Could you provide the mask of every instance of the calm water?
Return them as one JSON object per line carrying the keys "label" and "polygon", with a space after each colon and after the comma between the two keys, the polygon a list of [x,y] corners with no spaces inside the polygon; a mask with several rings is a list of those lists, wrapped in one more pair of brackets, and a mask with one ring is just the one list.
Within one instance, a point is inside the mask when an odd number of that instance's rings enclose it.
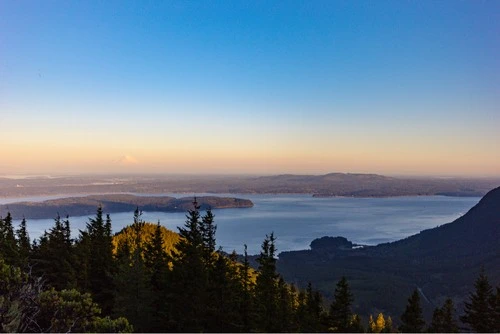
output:
{"label": "calm water", "polygon": [[[450,222],[464,214],[478,202],[480,198],[460,198],[437,196],[385,198],[314,198],[309,195],[245,195],[225,194],[229,196],[252,199],[254,208],[214,210],[217,226],[217,242],[227,251],[235,250],[241,253],[246,242],[250,254],[258,253],[265,235],[273,231],[277,237],[278,252],[288,250],[307,249],[313,239],[324,236],[343,236],[356,243],[373,245],[379,243],[397,240],[430,228]],[[143,219],[147,221],[156,222],[160,220],[161,224],[177,232],[177,226],[184,225],[185,213],[144,212]],[[28,227],[31,238],[36,238],[53,225],[53,220],[49,219],[28,220]],[[111,214],[114,232],[131,223],[133,212]],[[84,229],[89,217],[71,217],[70,220],[75,237],[80,229]],[[30,197],[30,201],[40,201],[58,196],[49,197]],[[1,204],[15,201],[10,199],[0,199]],[[183,198],[186,194],[164,194]]]}

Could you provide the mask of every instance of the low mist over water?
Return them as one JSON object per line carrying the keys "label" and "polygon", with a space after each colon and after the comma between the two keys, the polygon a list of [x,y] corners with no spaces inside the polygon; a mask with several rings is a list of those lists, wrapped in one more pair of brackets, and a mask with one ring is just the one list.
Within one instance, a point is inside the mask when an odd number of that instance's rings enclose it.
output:
{"label": "low mist over water", "polygon": [[[217,242],[225,251],[230,252],[234,249],[240,254],[246,242],[250,254],[258,253],[265,235],[273,231],[277,237],[278,252],[290,250],[307,249],[313,239],[324,236],[343,236],[356,243],[370,245],[397,240],[436,226],[451,222],[465,213],[481,199],[474,197],[465,198],[436,196],[377,198],[314,198],[309,195],[268,195],[218,194],[222,196],[230,196],[251,199],[255,207],[242,209],[226,209],[214,210],[217,227]],[[143,220],[151,222],[160,221],[162,225],[174,231],[185,223],[185,213],[143,212]],[[46,230],[52,227],[54,221],[50,219],[28,220],[28,229],[32,239],[37,238]],[[111,214],[114,233],[120,231],[123,227],[133,222],[133,212],[124,212]],[[83,229],[88,221],[86,217],[70,217],[73,237],[77,237],[79,229]],[[184,198],[187,194],[164,194]],[[29,200],[44,200],[48,197],[33,197]],[[10,200],[0,199],[0,203],[6,203]]]}

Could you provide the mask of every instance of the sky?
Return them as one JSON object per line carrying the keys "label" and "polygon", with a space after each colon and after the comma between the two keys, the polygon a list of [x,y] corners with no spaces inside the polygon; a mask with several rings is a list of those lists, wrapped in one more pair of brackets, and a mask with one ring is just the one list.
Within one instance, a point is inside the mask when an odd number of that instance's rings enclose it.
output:
{"label": "sky", "polygon": [[61,173],[252,173],[256,174],[354,172],[393,175],[473,176],[500,176],[500,1],[493,1],[156,1],[103,1],[1,0],[0,5],[0,174]]}

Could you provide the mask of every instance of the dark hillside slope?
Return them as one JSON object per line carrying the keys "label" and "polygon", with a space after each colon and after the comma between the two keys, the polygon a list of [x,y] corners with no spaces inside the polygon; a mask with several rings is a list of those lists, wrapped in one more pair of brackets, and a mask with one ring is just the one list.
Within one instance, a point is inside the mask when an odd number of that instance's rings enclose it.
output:
{"label": "dark hillside slope", "polygon": [[[357,301],[358,311],[365,314],[379,310],[398,316],[404,306],[407,297],[415,287],[420,288],[424,296],[424,307],[428,314],[447,297],[454,298],[460,308],[464,299],[473,288],[474,281],[483,265],[492,284],[500,286],[500,187],[488,192],[481,201],[464,215],[451,223],[427,230],[402,240],[377,246],[358,249],[348,249],[334,245],[330,248],[317,248],[317,242],[311,243],[311,250],[281,253],[277,267],[285,277],[302,285],[310,281],[321,289],[327,295],[333,292],[335,282],[344,274],[351,282]],[[365,306],[372,305],[372,310]]]}

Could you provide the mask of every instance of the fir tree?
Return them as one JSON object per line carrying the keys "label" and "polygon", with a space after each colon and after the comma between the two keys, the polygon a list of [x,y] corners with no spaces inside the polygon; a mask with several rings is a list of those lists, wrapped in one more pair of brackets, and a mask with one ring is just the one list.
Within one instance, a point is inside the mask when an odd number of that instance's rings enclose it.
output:
{"label": "fir tree", "polygon": [[71,235],[69,223],[69,219],[62,220],[58,215],[54,220],[54,226],[40,238],[36,247],[34,247],[33,254],[34,269],[35,273],[43,278],[46,284],[59,290],[73,288],[75,288],[77,283],[73,242]]}
{"label": "fir tree", "polygon": [[206,214],[202,218],[202,222],[200,230],[201,230],[204,246],[204,260],[207,265],[211,265],[216,246],[215,235],[217,227],[214,222],[215,217],[212,212],[210,208],[206,212]]}
{"label": "fir tree", "polygon": [[337,284],[334,294],[334,300],[331,305],[329,314],[330,322],[330,326],[334,332],[346,332],[350,331],[351,325],[352,316],[353,314],[351,308],[352,303],[354,299],[349,286],[346,278],[342,277],[340,281]]}
{"label": "fir tree", "polygon": [[82,234],[82,239],[88,238],[88,242],[83,242],[84,247],[90,247],[85,253],[89,256],[85,260],[88,264],[87,272],[90,291],[95,301],[102,307],[102,311],[104,315],[110,315],[113,305],[113,280],[114,266],[112,250],[111,220],[108,214],[104,220],[102,206],[98,206],[95,218],[90,218],[87,226],[86,233]]}
{"label": "fir tree", "polygon": [[483,269],[475,283],[475,292],[470,294],[470,302],[465,302],[464,315],[459,318],[463,323],[467,324],[475,331],[484,333],[491,332],[495,332],[494,323],[497,319],[494,319],[494,311],[492,305],[493,295],[493,291],[488,279]]}
{"label": "fir tree", "polygon": [[151,310],[151,319],[150,330],[156,332],[162,332],[166,329],[164,324],[167,317],[168,317],[167,300],[167,293],[166,288],[168,284],[169,266],[169,257],[165,251],[163,237],[160,222],[158,222],[155,231],[151,240],[145,247],[144,256],[146,266],[149,272],[149,281],[151,292],[150,308]]}
{"label": "fir tree", "polygon": [[402,325],[398,328],[403,332],[410,332],[415,333],[423,331],[425,325],[425,321],[423,319],[422,308],[421,310],[419,293],[417,289],[415,289],[408,301],[405,312],[402,314],[401,319]]}
{"label": "fir tree", "polygon": [[29,235],[27,231],[26,220],[27,219],[23,218],[19,226],[19,227],[16,231],[19,258],[21,266],[27,266],[31,252],[31,245]]}
{"label": "fir tree", "polygon": [[277,282],[278,275],[276,272],[276,262],[275,255],[276,251],[275,244],[275,238],[273,232],[269,235],[267,235],[262,245],[262,249],[257,260],[259,264],[259,273],[257,277],[255,289],[256,305],[256,323],[258,331],[269,332],[276,332],[277,328],[276,318],[277,314],[277,295],[278,297]]}
{"label": "fir tree", "polygon": [[122,316],[128,319],[137,331],[142,332],[152,331],[150,323],[153,319],[152,314],[152,310],[150,301],[152,296],[148,278],[147,270],[141,255],[142,249],[141,244],[136,244],[133,252],[130,255],[130,247],[126,240],[121,246],[117,256],[117,270],[114,276],[114,300],[115,304],[114,311],[117,316]]}
{"label": "fir tree", "polygon": [[434,311],[430,327],[429,326],[429,331],[433,332],[452,333],[458,332],[458,326],[455,319],[454,315],[455,311],[452,299],[447,299],[444,304],[441,308],[436,308]]}
{"label": "fir tree", "polygon": [[243,265],[240,271],[240,280],[242,284],[242,288],[240,291],[240,310],[242,322],[242,332],[250,332],[251,328],[251,316],[253,309],[253,301],[252,294],[254,285],[251,279],[249,259],[248,261],[247,245],[245,243],[244,248],[244,256]]}
{"label": "fir tree", "polygon": [[181,332],[197,332],[203,330],[206,319],[206,313],[208,276],[207,269],[204,262],[204,243],[199,210],[200,208],[195,198],[193,202],[193,209],[189,210],[186,216],[187,219],[184,227],[179,227],[179,233],[181,238],[177,244],[172,260],[173,266],[171,274],[171,283],[169,287],[173,326],[170,330]]}
{"label": "fir tree", "polygon": [[6,217],[2,219],[0,216],[0,256],[4,259],[7,264],[12,265],[19,265],[19,257],[16,238],[15,237],[11,214],[8,212]]}
{"label": "fir tree", "polygon": [[293,303],[289,288],[281,276],[278,281],[278,287],[277,285],[278,293],[278,301],[277,316],[276,321],[278,326],[277,328],[277,332],[291,332],[292,330],[293,309]]}

